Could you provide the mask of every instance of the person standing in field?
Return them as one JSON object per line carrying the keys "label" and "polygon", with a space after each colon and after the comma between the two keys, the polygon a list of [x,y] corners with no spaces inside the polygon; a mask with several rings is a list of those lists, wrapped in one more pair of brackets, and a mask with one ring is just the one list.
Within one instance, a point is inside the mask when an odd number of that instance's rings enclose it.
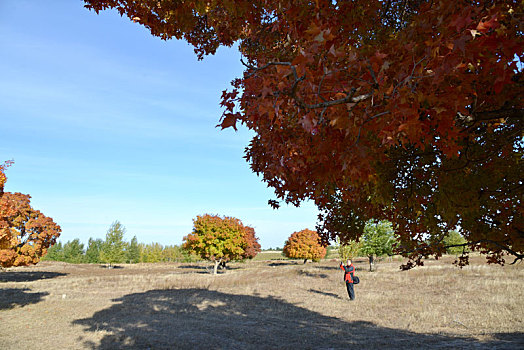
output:
{"label": "person standing in field", "polygon": [[355,300],[354,283],[354,276],[355,268],[352,264],[351,260],[347,258],[347,262],[345,266],[341,261],[340,264],[340,268],[344,270],[345,272],[344,279],[346,283],[346,287],[347,289],[348,295],[351,301]]}

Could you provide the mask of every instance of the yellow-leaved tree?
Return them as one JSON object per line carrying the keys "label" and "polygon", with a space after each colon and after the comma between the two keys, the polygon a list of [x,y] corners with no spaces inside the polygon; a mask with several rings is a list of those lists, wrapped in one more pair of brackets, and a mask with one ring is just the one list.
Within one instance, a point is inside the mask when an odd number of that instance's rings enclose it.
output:
{"label": "yellow-leaved tree", "polygon": [[219,264],[234,260],[241,260],[254,257],[260,249],[257,240],[258,240],[254,234],[254,229],[248,226],[244,226],[240,220],[232,217],[221,217],[217,215],[212,215],[206,214],[193,219],[194,227],[192,233],[184,237],[184,241],[183,248],[189,252],[199,256],[203,259],[214,262],[214,274],[216,274]]}

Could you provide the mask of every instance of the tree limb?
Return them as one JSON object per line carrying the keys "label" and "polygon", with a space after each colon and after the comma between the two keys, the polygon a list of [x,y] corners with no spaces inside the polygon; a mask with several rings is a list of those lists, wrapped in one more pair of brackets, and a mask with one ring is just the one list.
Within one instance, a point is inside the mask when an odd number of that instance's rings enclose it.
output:
{"label": "tree limb", "polygon": [[315,109],[321,109],[331,107],[337,105],[349,103],[359,103],[372,97],[371,93],[354,96],[357,90],[353,88],[348,92],[344,98],[312,104],[307,103],[297,95],[298,84],[307,78],[305,75],[299,77],[295,66],[290,62],[270,62],[260,67],[255,67],[246,63],[241,59],[242,64],[253,71],[247,74],[245,78],[250,78],[258,72],[272,66],[287,66],[291,69],[294,79],[293,84],[291,87],[289,95],[296,101],[297,106],[301,107],[301,108],[310,110]]}
{"label": "tree limb", "polygon": [[[481,243],[489,243],[494,245],[498,247],[502,250],[507,252],[511,255],[515,257],[515,259],[510,265],[514,264],[518,261],[524,260],[524,254],[520,254],[509,247],[502,244],[496,241],[491,240],[487,239],[482,239],[476,241],[459,244],[447,245],[440,247],[445,249],[449,248],[458,247],[463,247],[474,246]],[[401,254],[408,254],[423,251],[436,245],[434,244],[430,244],[423,248],[417,248],[407,251],[400,251]],[[393,256],[395,254],[388,254],[389,256]]]}

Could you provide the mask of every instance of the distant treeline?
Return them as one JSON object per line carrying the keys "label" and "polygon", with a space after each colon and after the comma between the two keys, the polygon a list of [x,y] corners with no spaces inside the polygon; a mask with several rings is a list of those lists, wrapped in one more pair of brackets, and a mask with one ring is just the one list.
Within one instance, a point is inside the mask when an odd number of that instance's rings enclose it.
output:
{"label": "distant treeline", "polygon": [[63,244],[60,242],[51,247],[46,255],[42,260],[61,261],[71,263],[135,263],[146,262],[150,263],[161,262],[192,262],[200,259],[196,256],[187,254],[180,246],[174,245],[168,245],[164,246],[158,243],[151,243],[147,244],[141,243],[136,244],[135,236],[126,246],[117,256],[116,258],[108,259],[108,252],[104,250],[105,242],[101,239],[94,239],[90,238],[86,249],[79,239],[74,239]]}
{"label": "distant treeline", "polygon": [[146,263],[167,262],[190,262],[200,260],[196,256],[190,255],[179,246],[175,245],[162,245],[158,243],[149,243],[151,244],[138,243],[136,236],[132,238],[130,242],[124,241],[123,237],[126,229],[116,220],[107,232],[105,240],[90,238],[85,249],[83,245],[78,238],[63,244],[60,242],[49,248],[47,253],[42,260],[61,261],[71,263],[106,263],[110,264],[121,263],[138,263],[142,262]]}

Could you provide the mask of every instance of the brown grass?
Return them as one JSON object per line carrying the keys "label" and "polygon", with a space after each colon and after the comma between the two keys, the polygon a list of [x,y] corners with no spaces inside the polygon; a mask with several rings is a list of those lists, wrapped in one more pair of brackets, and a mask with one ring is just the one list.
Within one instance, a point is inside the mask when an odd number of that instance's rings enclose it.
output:
{"label": "brown grass", "polygon": [[440,261],[428,260],[426,266],[405,272],[398,271],[399,261],[382,262],[375,273],[368,272],[365,259],[355,261],[361,282],[356,288],[357,301],[349,302],[342,275],[335,260],[304,264],[287,260],[270,261],[264,260],[230,264],[231,269],[215,277],[207,272],[205,263],[123,265],[114,269],[106,269],[96,265],[76,265],[44,261],[37,266],[11,269],[0,274],[0,349],[7,349],[187,349],[329,349],[366,348],[518,349],[524,346],[524,292],[522,288],[524,266],[487,266],[481,258],[473,259],[472,265],[461,270],[451,265],[451,257]]}

